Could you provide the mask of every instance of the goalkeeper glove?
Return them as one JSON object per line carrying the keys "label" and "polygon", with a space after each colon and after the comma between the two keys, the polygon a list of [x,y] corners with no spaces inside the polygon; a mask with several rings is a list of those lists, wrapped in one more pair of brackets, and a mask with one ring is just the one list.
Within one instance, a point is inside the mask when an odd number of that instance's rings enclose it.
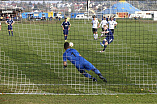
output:
{"label": "goalkeeper glove", "polygon": [[67,66],[68,65],[64,65],[64,70]]}

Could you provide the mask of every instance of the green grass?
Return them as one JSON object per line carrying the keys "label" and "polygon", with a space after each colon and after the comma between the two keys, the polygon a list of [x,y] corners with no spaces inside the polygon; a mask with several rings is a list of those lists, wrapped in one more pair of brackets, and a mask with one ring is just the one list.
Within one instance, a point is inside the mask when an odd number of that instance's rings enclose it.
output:
{"label": "green grass", "polygon": [[151,95],[147,94],[149,95],[97,95],[99,96],[91,95],[78,95],[74,96],[70,95],[37,95],[4,95],[0,95],[0,100],[1,104],[115,104],[113,103],[120,104],[139,104],[147,104],[151,103],[152,104],[156,104],[157,100],[157,98],[156,100],[157,95]]}
{"label": "green grass", "polygon": [[[99,79],[93,72],[89,72],[90,74],[98,79],[98,82],[93,82],[80,74],[71,63],[68,62],[68,66],[67,69],[63,69],[62,55],[64,52],[63,46],[64,42],[64,37],[62,33],[62,29],[60,26],[63,21],[41,22],[35,22],[25,21],[14,24],[14,36],[8,36],[7,28],[6,25],[2,24],[2,31],[0,31],[0,53],[1,61],[0,70],[1,74],[0,87],[0,92],[4,93],[8,92],[25,93],[40,93],[69,94],[90,94],[97,93],[95,94],[108,93],[153,93],[157,92],[156,85],[157,81],[156,77],[157,73],[156,71],[157,67],[156,63],[157,57],[157,45],[156,27],[157,23],[150,21],[149,22],[145,21],[123,20],[117,20],[118,24],[117,29],[115,29],[114,40],[106,49],[105,53],[97,53],[94,51],[98,51],[103,50],[99,43],[102,39],[95,41],[92,34],[90,21],[84,20],[71,20],[72,27],[69,32],[68,41],[74,43],[74,48],[78,50],[82,56],[92,63],[107,79],[108,83],[106,84]],[[50,85],[18,85],[21,84],[33,84],[48,84]],[[101,29],[98,29],[99,37]]]}

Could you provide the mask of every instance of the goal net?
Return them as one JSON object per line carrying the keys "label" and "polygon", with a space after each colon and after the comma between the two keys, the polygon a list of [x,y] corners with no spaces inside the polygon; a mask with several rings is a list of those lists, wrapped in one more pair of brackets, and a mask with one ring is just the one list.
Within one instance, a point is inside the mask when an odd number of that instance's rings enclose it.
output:
{"label": "goal net", "polygon": [[[120,1],[115,0],[113,1],[104,0],[100,1],[85,1],[79,0],[75,1],[71,0],[55,1],[47,0],[37,1],[33,0],[25,1],[22,0],[18,1],[0,1],[0,20],[1,24],[0,37],[0,93],[13,94],[75,94],[73,95],[82,94],[114,94],[121,93],[125,94],[130,93],[157,93],[157,62],[156,64],[157,56],[157,23],[154,18],[156,18],[157,2],[155,1]],[[69,61],[67,61],[67,67],[64,69],[63,60],[63,53],[65,52],[64,45],[65,41],[63,31],[61,25],[66,16],[71,25],[67,39],[68,42],[73,42],[74,46],[72,48],[77,50],[81,55],[83,57],[96,67],[107,80],[107,84],[92,71],[85,71],[97,79],[97,83],[82,75],[74,65]],[[93,15],[95,15],[100,24],[104,16],[109,19],[114,16],[117,25],[114,29],[114,41],[107,45],[105,52],[99,52],[104,49],[100,44],[106,36],[95,40],[93,36],[91,20]],[[13,33],[8,31],[8,24],[5,23],[11,17],[15,22],[12,26]],[[99,38],[102,31],[101,26],[97,30]]]}

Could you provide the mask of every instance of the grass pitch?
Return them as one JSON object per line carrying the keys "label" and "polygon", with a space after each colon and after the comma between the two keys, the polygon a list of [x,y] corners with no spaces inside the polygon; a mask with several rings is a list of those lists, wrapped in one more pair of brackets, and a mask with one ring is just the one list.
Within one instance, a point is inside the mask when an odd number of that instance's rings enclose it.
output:
{"label": "grass pitch", "polygon": [[1,104],[81,104],[114,104],[112,103],[121,104],[127,104],[125,103],[134,104],[132,103],[139,104],[156,104],[157,100],[157,98],[156,100],[157,95],[151,95],[147,94],[149,95],[100,95],[96,96],[92,95],[79,95],[75,96],[69,95],[52,95],[54,96],[48,95],[0,95],[0,100]]}
{"label": "grass pitch", "polygon": [[[92,72],[88,72],[99,80],[95,83],[81,75],[69,61],[67,69],[63,69],[62,55],[64,52],[63,46],[64,42],[64,37],[62,31],[61,25],[62,21],[45,21],[41,22],[35,21],[24,21],[17,23],[15,23],[13,27],[14,31],[14,36],[9,36],[7,30],[7,26],[4,24],[2,24],[2,29],[0,32],[1,67],[0,72],[1,72],[0,91],[2,93],[40,93],[63,94],[90,94],[113,93],[156,93],[156,71],[157,67],[156,63],[157,57],[157,40],[156,29],[157,23],[151,21],[117,20],[118,24],[117,28],[115,29],[114,40],[109,46],[108,44],[106,51],[102,53],[95,52],[97,51],[103,50],[99,43],[103,40],[101,39],[97,40],[93,40],[91,25],[91,21],[83,20],[70,20],[72,26],[69,32],[68,41],[75,43],[73,48],[77,49],[80,54],[89,61],[107,78],[108,82],[107,84],[103,82]],[[101,29],[98,29],[99,37]]]}

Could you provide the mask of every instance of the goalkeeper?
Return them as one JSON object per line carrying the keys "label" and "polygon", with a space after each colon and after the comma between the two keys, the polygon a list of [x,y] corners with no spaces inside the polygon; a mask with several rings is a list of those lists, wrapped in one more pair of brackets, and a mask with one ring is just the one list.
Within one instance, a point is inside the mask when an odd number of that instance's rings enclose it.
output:
{"label": "goalkeeper", "polygon": [[101,79],[105,82],[107,82],[107,81],[102,75],[99,70],[94,67],[91,63],[81,56],[77,50],[70,48],[69,44],[70,43],[66,42],[64,44],[65,53],[64,51],[63,57],[64,67],[67,67],[67,59],[76,67],[81,74],[88,78],[94,80],[92,81],[97,81],[97,79],[93,77],[85,71],[85,69],[89,71],[91,70],[95,72],[99,77]]}

